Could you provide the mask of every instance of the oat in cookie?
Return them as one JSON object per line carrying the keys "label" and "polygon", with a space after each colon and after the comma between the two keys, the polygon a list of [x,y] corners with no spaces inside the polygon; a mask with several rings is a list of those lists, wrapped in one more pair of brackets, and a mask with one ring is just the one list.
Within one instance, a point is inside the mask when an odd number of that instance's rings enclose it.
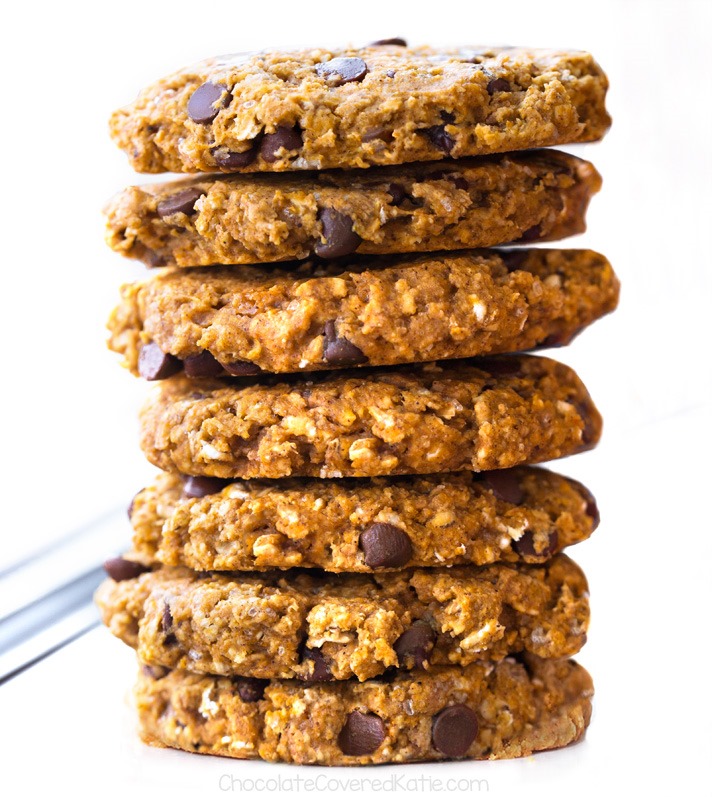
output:
{"label": "oat in cookie", "polygon": [[225,678],[143,665],[135,691],[141,737],[149,744],[236,758],[255,758],[299,764],[356,765],[465,758],[486,759],[523,757],[537,751],[562,747],[579,740],[590,720],[593,685],[588,672],[572,660],[543,660],[528,655],[517,660],[508,658],[498,663],[479,662],[463,667],[451,666],[399,673],[394,678],[305,685],[296,681],[265,681],[252,678]]}
{"label": "oat in cookie", "polygon": [[202,358],[213,362],[216,375],[327,370],[358,365],[387,365],[524,350],[565,344],[598,318],[616,308],[620,284],[606,258],[588,250],[526,249],[504,251],[490,250],[350,261],[346,271],[336,263],[308,263],[291,272],[252,267],[170,270],[122,287],[122,300],[111,315],[109,347],[123,355],[125,365],[135,374],[151,380],[165,379]]}
{"label": "oat in cookie", "polygon": [[[317,572],[198,573],[182,568],[161,568],[126,581],[107,580],[96,595],[104,622],[116,636],[137,649],[143,662],[202,673],[316,681],[376,678],[391,668],[424,668],[445,664],[465,665],[481,659],[496,660],[523,650],[544,658],[559,658],[577,653],[585,641],[589,615],[587,582],[581,570],[562,553],[544,564],[418,569],[372,574],[321,574]],[[366,544],[366,555],[393,567],[403,567],[407,561],[400,538],[380,536]]]}
{"label": "oat in cookie", "polygon": [[150,462],[164,470],[189,475],[225,478],[281,478],[289,476],[358,477],[500,469],[554,459],[593,447],[600,436],[602,421],[585,387],[571,368],[544,357],[506,356],[383,369],[312,374],[309,380],[281,377],[235,380],[194,380],[179,374],[157,385],[140,416],[142,449]]}
{"label": "oat in cookie", "polygon": [[366,480],[246,480],[228,481],[207,477],[185,477],[164,473],[133,499],[130,516],[134,530],[134,558],[147,565],[185,566],[200,571],[288,569],[293,567],[316,568],[332,572],[367,572],[390,569],[375,558],[374,537],[396,538],[409,554],[402,566],[434,567],[469,564],[484,565],[499,561],[540,563],[569,546],[586,539],[598,527],[599,515],[594,497],[582,484],[544,469],[522,467],[503,471],[465,472],[427,477],[397,477]]}
{"label": "oat in cookie", "polygon": [[584,231],[588,200],[600,189],[601,179],[591,163],[561,152],[543,150],[533,152],[369,170],[358,173],[328,171],[322,173],[209,177],[130,187],[113,198],[107,207],[107,242],[114,250],[152,266],[199,266],[286,261],[310,257],[335,258],[354,254],[386,254],[482,247],[512,242],[557,240]]}
{"label": "oat in cookie", "polygon": [[273,51],[239,54],[209,59],[163,78],[141,92],[135,102],[111,115],[111,135],[138,172],[242,172],[358,168],[479,155],[601,139],[611,123],[604,104],[609,81],[588,52],[480,47],[443,49],[379,45],[338,50],[316,49],[289,52]]}

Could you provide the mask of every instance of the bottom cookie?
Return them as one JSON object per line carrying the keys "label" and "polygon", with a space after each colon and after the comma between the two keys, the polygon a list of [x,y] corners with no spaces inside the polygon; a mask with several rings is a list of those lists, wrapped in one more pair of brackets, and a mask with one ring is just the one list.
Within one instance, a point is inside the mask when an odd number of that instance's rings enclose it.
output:
{"label": "bottom cookie", "polygon": [[579,739],[590,719],[593,684],[587,671],[571,660],[545,661],[529,655],[496,663],[477,662],[466,667],[442,667],[359,683],[355,681],[306,685],[301,682],[218,677],[143,665],[135,691],[142,740],[150,744],[242,759],[255,758],[301,764],[356,765],[467,758],[486,759],[522,757],[537,751],[565,746]]}

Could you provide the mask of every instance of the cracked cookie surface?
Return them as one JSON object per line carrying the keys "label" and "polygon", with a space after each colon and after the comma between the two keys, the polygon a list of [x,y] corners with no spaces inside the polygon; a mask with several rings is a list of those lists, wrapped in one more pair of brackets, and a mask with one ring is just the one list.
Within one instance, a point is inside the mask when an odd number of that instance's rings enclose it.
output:
{"label": "cracked cookie surface", "polygon": [[480,47],[441,49],[390,45],[337,50],[315,49],[289,52],[267,51],[212,58],[169,75],[144,89],[132,104],[115,112],[110,119],[110,133],[138,172],[242,172],[364,167],[479,155],[601,139],[611,123],[604,104],[609,81],[588,52]]}
{"label": "cracked cookie surface", "polygon": [[533,152],[351,172],[210,177],[131,187],[114,197],[107,207],[107,242],[114,250],[150,265],[205,266],[219,264],[245,264],[353,254],[387,254],[484,247],[518,241],[558,240],[584,231],[588,201],[600,188],[601,178],[590,163],[565,153],[543,150]]}
{"label": "cracked cookie surface", "polygon": [[258,383],[253,380],[197,380],[178,375],[159,383],[140,414],[141,446],[149,461],[165,471],[222,478],[281,478],[289,476],[316,476],[322,478],[358,477],[500,469],[554,459],[593,447],[600,437],[602,421],[584,385],[572,369],[547,358],[522,355],[505,356],[394,368],[312,374],[309,380],[266,376]]}
{"label": "cracked cookie surface", "polygon": [[270,678],[297,678],[312,681],[376,678],[392,667],[410,669],[445,664],[465,665],[480,659],[499,660],[509,654],[525,651],[544,658],[559,658],[576,654],[585,641],[589,615],[587,582],[581,569],[561,553],[543,565],[509,565],[405,570],[380,574],[317,574],[312,572],[203,574],[180,568],[163,568],[120,581],[107,580],[96,595],[104,622],[116,636],[135,648],[144,662],[202,673]]}
{"label": "cracked cookie surface", "polygon": [[294,681],[264,681],[218,677],[144,666],[134,689],[141,736],[146,743],[200,753],[240,758],[255,758],[299,764],[356,765],[463,758],[486,759],[523,757],[537,751],[562,747],[579,739],[590,721],[593,684],[587,671],[572,660],[551,661],[525,655],[519,661],[509,658],[497,663],[479,662],[463,667],[446,666],[426,671],[401,672],[391,679],[307,685]]}
{"label": "cracked cookie surface", "polygon": [[565,344],[590,324],[616,307],[620,285],[607,259],[590,250],[524,249],[513,251],[480,250],[447,254],[396,257],[352,262],[346,271],[337,264],[307,263],[292,271],[237,267],[167,271],[122,288],[122,300],[111,315],[109,344],[134,374],[159,379],[150,353],[180,369],[200,358],[209,359],[218,373],[242,368],[245,373],[331,370],[360,364],[389,365],[517,351]]}
{"label": "cracked cookie surface", "polygon": [[367,572],[397,569],[378,558],[375,543],[383,542],[403,548],[400,566],[434,567],[469,564],[484,565],[499,561],[537,563],[589,537],[600,521],[595,499],[582,484],[541,468],[522,467],[503,471],[365,480],[334,480],[226,481],[204,477],[186,478],[164,473],[134,498],[129,512],[134,529],[132,556],[147,565],[185,566],[197,571],[286,569],[294,567],[317,568],[332,572]]}

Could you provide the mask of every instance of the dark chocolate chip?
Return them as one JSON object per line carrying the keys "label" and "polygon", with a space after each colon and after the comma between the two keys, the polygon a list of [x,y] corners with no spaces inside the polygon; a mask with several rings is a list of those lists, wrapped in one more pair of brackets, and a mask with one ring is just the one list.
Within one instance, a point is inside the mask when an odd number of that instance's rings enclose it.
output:
{"label": "dark chocolate chip", "polygon": [[242,152],[234,152],[218,148],[211,150],[215,163],[220,167],[227,170],[237,170],[248,166],[256,159],[258,151],[257,146],[253,145],[251,148]]}
{"label": "dark chocolate chip", "polygon": [[241,700],[246,703],[252,703],[257,702],[262,699],[268,681],[251,677],[244,677],[237,680],[236,689]]}
{"label": "dark chocolate chip", "polygon": [[148,248],[144,247],[143,248],[140,254],[141,260],[150,268],[156,268],[165,265],[163,257],[156,252]]}
{"label": "dark chocolate chip", "polygon": [[576,335],[569,332],[564,333],[562,332],[549,334],[546,338],[536,345],[536,349],[557,348],[567,346],[573,339]]}
{"label": "dark chocolate chip", "polygon": [[530,531],[525,532],[520,538],[512,543],[512,547],[521,557],[535,557],[539,559],[549,559],[555,553],[558,548],[558,534],[555,529],[549,535],[547,546],[542,552],[537,553],[534,546],[534,534]]}
{"label": "dark chocolate chip", "polygon": [[154,680],[160,679],[166,676],[169,672],[168,668],[158,665],[142,664],[142,670],[143,674]]}
{"label": "dark chocolate chip", "polygon": [[444,110],[440,112],[440,116],[442,120],[446,124],[450,124],[454,123],[455,119],[455,115],[452,113]]}
{"label": "dark chocolate chip", "polygon": [[585,512],[593,521],[593,525],[592,530],[594,530],[599,526],[600,520],[600,515],[596,500],[592,493],[581,483],[572,479],[567,479],[581,495],[586,503]]}
{"label": "dark chocolate chip", "polygon": [[164,217],[172,215],[176,213],[183,213],[187,215],[191,215],[195,213],[194,204],[205,193],[201,189],[195,188],[188,188],[163,199],[157,204],[156,211],[160,217]]}
{"label": "dark chocolate chip", "polygon": [[324,656],[320,650],[315,648],[310,648],[305,645],[301,653],[301,660],[304,662],[312,661],[313,665],[310,674],[302,677],[302,680],[311,683],[334,681],[334,677]]}
{"label": "dark chocolate chip", "polygon": [[140,490],[132,499],[127,509],[127,515],[129,520],[131,520],[134,511],[135,505],[136,500],[143,491],[144,490]]}
{"label": "dark chocolate chip", "polygon": [[[188,115],[192,121],[202,124],[210,123],[217,115],[221,107],[226,107],[230,101],[230,96],[225,85],[206,82],[194,91],[189,100],[187,108]],[[222,99],[222,102],[216,108],[216,103]]]}
{"label": "dark chocolate chip", "polygon": [[396,73],[395,70],[391,69],[390,69],[385,72],[385,73],[388,78],[394,78]]}
{"label": "dark chocolate chip", "polygon": [[448,175],[446,179],[453,183],[458,190],[469,191],[469,183],[464,177],[460,176],[452,175]]}
{"label": "dark chocolate chip", "polygon": [[450,153],[454,146],[455,142],[452,136],[445,131],[445,125],[438,125],[427,128],[424,128],[422,132],[426,135],[434,146],[445,153]]}
{"label": "dark chocolate chip", "polygon": [[361,137],[362,142],[369,142],[375,140],[380,140],[386,143],[393,141],[393,131],[390,129],[379,127],[377,128],[373,128],[364,133]]}
{"label": "dark chocolate chip", "polygon": [[148,572],[150,568],[138,562],[129,560],[122,557],[117,557],[105,561],[103,566],[105,571],[110,578],[116,582],[123,581],[135,578],[143,573]]}
{"label": "dark chocolate chip", "polygon": [[484,473],[484,481],[496,497],[503,501],[517,505],[520,505],[524,500],[525,495],[515,474],[510,470],[495,470]]}
{"label": "dark chocolate chip", "polygon": [[303,144],[301,131],[297,127],[279,126],[274,133],[269,134],[265,134],[261,141],[260,152],[262,159],[269,163],[273,163],[281,157],[278,153],[282,150],[289,152],[300,150]]}
{"label": "dark chocolate chip", "polygon": [[361,58],[355,57],[339,57],[323,63],[317,64],[316,69],[317,73],[327,81],[329,85],[334,87],[342,85],[349,82],[358,82],[364,79],[369,70],[367,64]]}
{"label": "dark chocolate chip", "polygon": [[149,381],[161,380],[167,378],[180,371],[182,367],[181,361],[177,358],[162,351],[156,343],[148,343],[141,347],[138,359],[138,370],[140,375],[145,379]]}
{"label": "dark chocolate chip", "polygon": [[541,225],[537,224],[526,230],[517,241],[527,242],[536,241],[541,237],[542,233]]}
{"label": "dark chocolate chip", "polygon": [[318,219],[321,223],[324,241],[318,241],[313,249],[316,255],[323,258],[340,257],[348,255],[354,252],[362,242],[361,238],[353,229],[353,221],[349,216],[331,208],[321,208],[318,213]]}
{"label": "dark chocolate chip", "polygon": [[262,369],[256,364],[246,361],[238,361],[240,360],[229,363],[223,365],[224,370],[233,376],[253,376],[259,374]]}
{"label": "dark chocolate chip", "polygon": [[397,206],[406,200],[407,194],[405,187],[399,183],[391,183],[387,190],[392,199],[392,203]]}
{"label": "dark chocolate chip", "polygon": [[378,40],[372,42],[367,46],[377,46],[392,45],[404,47],[407,47],[407,42],[403,38],[397,37],[389,38]]}
{"label": "dark chocolate chip", "polygon": [[511,249],[497,252],[509,272],[515,271],[527,260],[528,254],[528,250],[524,249]]}
{"label": "dark chocolate chip", "polygon": [[230,480],[204,476],[189,476],[184,479],[182,492],[183,498],[201,498],[219,492],[232,482]]}
{"label": "dark chocolate chip", "polygon": [[496,78],[489,81],[487,86],[487,90],[488,94],[492,95],[496,92],[507,92],[511,91],[510,84],[506,79],[502,78]]}
{"label": "dark chocolate chip", "polygon": [[224,374],[224,370],[222,366],[213,356],[209,351],[206,350],[197,355],[186,358],[183,362],[184,369],[187,376],[194,378],[207,377],[216,377]]}
{"label": "dark chocolate chip", "polygon": [[173,619],[169,604],[165,601],[163,611],[161,622],[161,627],[164,634],[170,634],[173,628]]}
{"label": "dark chocolate chip", "polygon": [[381,718],[373,713],[363,713],[359,711],[353,711],[347,717],[346,721],[339,734],[338,739],[339,748],[345,755],[356,756],[368,755],[376,751],[385,739],[386,733],[385,726]]}
{"label": "dark chocolate chip", "polygon": [[372,568],[387,567],[401,567],[408,563],[412,556],[412,544],[408,535],[401,529],[391,524],[378,522],[373,524],[360,535],[360,546],[364,553],[364,559],[367,566]]}
{"label": "dark chocolate chip", "polygon": [[366,363],[368,359],[360,348],[345,338],[337,336],[334,322],[330,321],[326,323],[324,333],[325,339],[323,353],[324,360],[333,366],[346,367]]}
{"label": "dark chocolate chip", "polygon": [[435,644],[436,634],[432,627],[425,620],[417,620],[395,641],[394,646],[400,667],[411,666],[417,669],[422,669],[424,663],[428,661],[431,652]]}
{"label": "dark chocolate chip", "polygon": [[432,742],[435,749],[447,756],[452,758],[461,757],[465,755],[476,738],[479,724],[475,712],[467,706],[462,704],[448,707],[439,712],[433,720],[432,731]]}

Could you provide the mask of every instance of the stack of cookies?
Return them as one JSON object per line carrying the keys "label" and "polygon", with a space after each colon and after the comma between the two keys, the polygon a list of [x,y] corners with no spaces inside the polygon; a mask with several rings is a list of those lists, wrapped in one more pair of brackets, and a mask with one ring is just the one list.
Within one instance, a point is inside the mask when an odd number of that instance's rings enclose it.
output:
{"label": "stack of cookies", "polygon": [[434,50],[393,39],[342,51],[263,52],[209,60],[153,84],[111,119],[112,134],[138,171],[206,173],[187,179],[126,189],[108,205],[108,241],[112,249],[161,269],[145,281],[126,286],[110,321],[110,344],[133,373],[157,383],[141,415],[141,448],[162,473],[132,502],[133,551],[110,563],[97,600],[110,631],[137,650],[141,666],[136,692],[141,737],[150,743],[203,753],[299,763],[350,764],[521,756],[579,739],[590,717],[592,682],[571,658],[585,642],[589,614],[586,578],[562,550],[589,537],[599,523],[595,501],[585,486],[532,464],[590,449],[598,441],[602,422],[585,387],[570,367],[524,351],[563,345],[617,304],[618,282],[606,258],[592,251],[526,246],[581,232],[589,199],[601,180],[587,161],[540,147],[599,139],[607,130],[606,77],[589,54],[509,48]]}

